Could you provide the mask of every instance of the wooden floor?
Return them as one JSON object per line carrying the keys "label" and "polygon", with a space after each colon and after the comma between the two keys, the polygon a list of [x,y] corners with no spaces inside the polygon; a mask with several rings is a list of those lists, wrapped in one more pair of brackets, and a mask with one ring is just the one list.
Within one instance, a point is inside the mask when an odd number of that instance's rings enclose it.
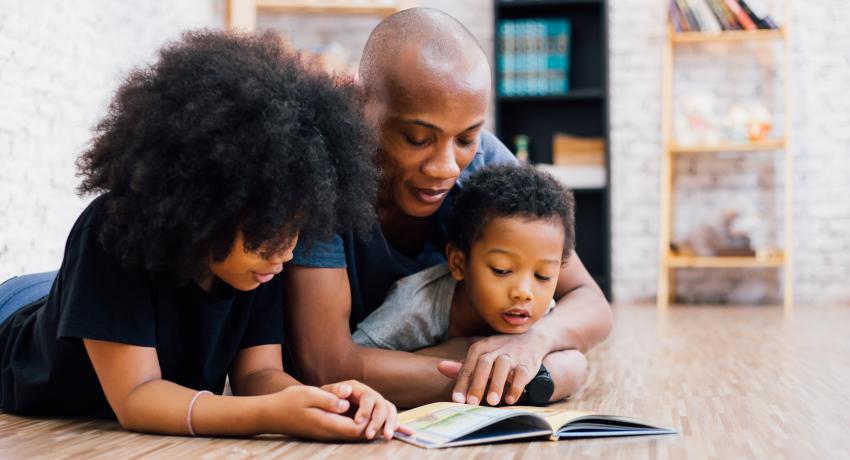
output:
{"label": "wooden floor", "polygon": [[550,442],[542,441],[428,451],[395,441],[366,444],[335,444],[300,442],[283,437],[265,437],[253,439],[198,439],[134,434],[122,431],[115,423],[73,420],[34,420],[0,413],[0,458],[105,458],[176,457],[241,459],[266,457],[309,458],[512,458],[668,458],[672,459],[731,458],[850,458],[850,306],[828,308],[798,307],[791,317],[777,307],[673,307],[660,313],[652,306],[618,306],[615,333],[607,343],[592,352],[590,373],[586,386],[566,407],[632,416],[679,430],[680,434],[671,436]]}

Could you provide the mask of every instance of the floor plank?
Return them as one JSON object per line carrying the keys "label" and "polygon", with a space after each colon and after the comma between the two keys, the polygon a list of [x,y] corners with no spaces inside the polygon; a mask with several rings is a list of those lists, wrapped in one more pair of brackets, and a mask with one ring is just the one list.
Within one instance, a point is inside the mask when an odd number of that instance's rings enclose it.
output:
{"label": "floor plank", "polygon": [[31,419],[0,413],[0,458],[116,458],[177,457],[238,459],[275,457],[298,458],[515,458],[530,457],[642,459],[765,458],[850,458],[850,374],[850,306],[799,307],[789,316],[779,307],[675,307],[659,312],[652,306],[616,306],[616,324],[614,336],[590,354],[591,366],[586,386],[573,400],[562,403],[567,407],[636,417],[679,430],[679,435],[669,436],[551,442],[542,441],[428,451],[395,441],[366,444],[312,443],[272,435],[249,439],[219,439],[158,436],[124,432],[113,422],[82,420]]}

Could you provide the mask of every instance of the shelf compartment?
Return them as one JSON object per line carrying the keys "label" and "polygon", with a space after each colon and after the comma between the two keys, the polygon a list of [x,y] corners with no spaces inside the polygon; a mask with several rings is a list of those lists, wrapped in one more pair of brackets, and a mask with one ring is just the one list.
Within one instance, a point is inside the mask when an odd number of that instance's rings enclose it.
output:
{"label": "shelf compartment", "polygon": [[744,30],[738,31],[725,31],[717,33],[691,32],[673,32],[669,34],[670,41],[675,44],[696,43],[727,42],[759,41],[782,40],[785,36],[785,29],[779,28],[780,29],[758,30],[748,31]]}
{"label": "shelf compartment", "polygon": [[497,2],[498,8],[505,9],[519,8],[536,7],[582,5],[601,5],[604,0],[501,0]]}
{"label": "shelf compartment", "polygon": [[398,5],[394,2],[362,2],[323,0],[319,1],[303,0],[258,0],[255,2],[257,11],[272,13],[305,14],[363,15],[386,17],[398,11]]}
{"label": "shelf compartment", "polygon": [[786,148],[786,140],[783,138],[779,139],[772,139],[743,143],[725,142],[714,144],[690,145],[680,145],[673,142],[670,143],[670,152],[676,154],[689,154],[719,152],[742,152],[761,151],[780,150]]}
{"label": "shelf compartment", "polygon": [[671,268],[772,268],[783,267],[785,260],[784,253],[780,252],[769,255],[748,257],[717,256],[711,257],[685,256],[683,255],[669,254],[666,258],[666,265]]}
{"label": "shelf compartment", "polygon": [[589,89],[579,89],[571,90],[564,94],[536,95],[510,96],[498,95],[497,99],[502,102],[528,102],[551,101],[565,101],[591,99],[601,99],[605,96],[604,91],[600,88],[591,88]]}

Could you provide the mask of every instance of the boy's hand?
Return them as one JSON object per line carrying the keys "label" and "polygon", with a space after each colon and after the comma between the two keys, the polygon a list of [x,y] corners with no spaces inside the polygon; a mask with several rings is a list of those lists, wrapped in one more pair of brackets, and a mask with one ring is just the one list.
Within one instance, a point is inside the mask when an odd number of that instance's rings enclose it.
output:
{"label": "boy's hand", "polygon": [[[530,331],[523,334],[511,335],[495,335],[476,342],[469,348],[465,359],[461,365],[444,362],[438,367],[441,372],[451,378],[457,378],[452,397],[452,401],[478,405],[486,396],[488,404],[495,405],[502,401],[503,393],[506,404],[514,404],[520,397],[525,386],[536,374],[544,358],[550,352],[550,345]],[[506,385],[510,385],[505,393]]]}
{"label": "boy's hand", "polygon": [[394,431],[398,431],[405,434],[413,434],[412,430],[397,424],[397,409],[392,403],[386,400],[377,392],[361,382],[353,380],[324,385],[322,389],[353,405],[359,406],[352,420],[356,425],[362,427],[362,433],[366,439],[372,440],[380,431],[386,440],[392,439]]}

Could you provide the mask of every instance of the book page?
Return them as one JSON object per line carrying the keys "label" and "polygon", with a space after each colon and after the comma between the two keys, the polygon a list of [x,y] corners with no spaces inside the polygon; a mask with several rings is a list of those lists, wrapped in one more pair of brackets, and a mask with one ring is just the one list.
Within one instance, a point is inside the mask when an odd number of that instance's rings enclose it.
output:
{"label": "book page", "polygon": [[575,419],[586,416],[595,415],[590,412],[567,410],[555,408],[547,407],[521,406],[513,406],[513,409],[535,414],[541,416],[550,426],[553,432],[557,431],[563,426]]}
{"label": "book page", "polygon": [[399,414],[399,422],[415,430],[417,438],[432,444],[443,444],[493,424],[499,421],[525,411],[511,409],[443,402],[431,404],[410,410]]}

